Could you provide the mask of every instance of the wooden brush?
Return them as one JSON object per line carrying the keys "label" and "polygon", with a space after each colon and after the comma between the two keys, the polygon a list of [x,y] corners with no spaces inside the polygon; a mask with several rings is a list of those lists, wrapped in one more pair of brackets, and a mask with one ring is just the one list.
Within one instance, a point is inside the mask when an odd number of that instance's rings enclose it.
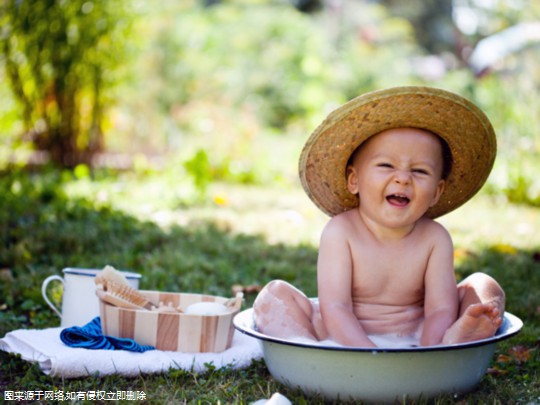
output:
{"label": "wooden brush", "polygon": [[237,292],[236,296],[233,298],[228,299],[224,304],[227,308],[235,310],[239,310],[241,308],[243,301],[243,296],[244,296],[243,292]]}
{"label": "wooden brush", "polygon": [[105,284],[98,284],[96,290],[96,295],[103,301],[118,307],[134,309],[144,309],[151,310],[157,306],[137,290],[127,285],[110,280]]}

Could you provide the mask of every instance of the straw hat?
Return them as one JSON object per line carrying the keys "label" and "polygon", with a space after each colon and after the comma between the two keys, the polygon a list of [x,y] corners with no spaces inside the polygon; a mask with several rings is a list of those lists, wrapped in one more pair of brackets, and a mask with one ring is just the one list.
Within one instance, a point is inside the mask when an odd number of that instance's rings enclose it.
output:
{"label": "straw hat", "polygon": [[446,181],[446,188],[438,203],[429,209],[426,215],[431,218],[439,217],[457,208],[475,195],[485,182],[492,168],[496,154],[496,137],[491,124],[485,114],[471,102],[453,93],[436,88],[411,86],[390,88],[365,94],[348,102],[331,113],[309,138],[300,156],[299,169],[301,182],[307,194],[322,211],[332,216],[358,206],[358,197],[348,192],[346,180],[346,166],[349,158],[356,148],[370,137],[384,130],[402,127],[412,127],[428,130],[438,135],[446,141],[452,154],[452,169]]}

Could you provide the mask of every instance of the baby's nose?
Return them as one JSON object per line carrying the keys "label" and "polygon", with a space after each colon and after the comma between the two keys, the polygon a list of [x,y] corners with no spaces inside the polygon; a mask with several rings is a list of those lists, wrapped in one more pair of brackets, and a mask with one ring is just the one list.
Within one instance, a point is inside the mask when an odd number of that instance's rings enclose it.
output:
{"label": "baby's nose", "polygon": [[411,176],[409,171],[401,170],[397,170],[394,177],[395,181],[396,182],[400,184],[407,184],[410,182],[410,178]]}

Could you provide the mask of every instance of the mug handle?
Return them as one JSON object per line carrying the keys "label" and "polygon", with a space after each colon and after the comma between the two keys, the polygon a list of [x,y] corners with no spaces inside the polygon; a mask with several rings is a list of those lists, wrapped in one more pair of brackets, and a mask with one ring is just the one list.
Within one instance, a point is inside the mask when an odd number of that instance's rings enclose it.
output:
{"label": "mug handle", "polygon": [[43,297],[46,302],[57,315],[62,319],[62,315],[61,313],[54,305],[49,299],[47,296],[47,287],[50,282],[54,280],[57,280],[64,284],[64,279],[61,277],[57,275],[53,275],[48,277],[43,281],[42,286],[41,292]]}

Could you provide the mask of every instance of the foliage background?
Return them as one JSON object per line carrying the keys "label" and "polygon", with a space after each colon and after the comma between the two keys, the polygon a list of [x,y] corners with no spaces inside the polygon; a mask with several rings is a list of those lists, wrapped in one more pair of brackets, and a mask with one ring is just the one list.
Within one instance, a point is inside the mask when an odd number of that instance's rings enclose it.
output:
{"label": "foliage background", "polygon": [[[71,85],[80,118],[74,117],[75,148],[90,147],[97,131],[100,141],[79,162],[94,166],[116,154],[115,165],[132,167],[154,157],[200,163],[183,173],[203,189],[210,180],[261,182],[262,172],[276,168],[272,159],[258,152],[259,146],[280,137],[299,144],[331,109],[364,92],[393,85],[422,84],[437,86],[458,92],[478,104],[492,120],[499,139],[499,155],[488,189],[513,201],[540,205],[540,186],[536,176],[540,146],[538,127],[538,34],[529,38],[511,38],[498,44],[490,53],[504,56],[493,62],[483,76],[476,75],[469,58],[479,41],[511,27],[538,19],[540,6],[532,1],[495,1],[489,4],[473,0],[430,2],[411,1],[404,7],[394,1],[371,2],[352,0],[338,2],[312,1],[295,3],[257,0],[202,2],[127,2],[119,0],[112,2],[70,2],[70,9],[61,2],[37,2],[34,10],[25,12],[49,17],[30,19],[31,30],[17,41],[14,25],[7,24],[11,1],[4,2],[2,38],[4,44],[42,43],[36,61],[25,58],[22,52],[2,55],[0,70],[7,78],[13,64],[18,67],[28,95],[23,107],[5,85],[1,88],[0,136],[5,140],[0,150],[2,164],[27,161],[28,149],[37,146],[36,129],[44,126],[43,118],[24,111],[38,109],[50,94],[49,82]],[[57,19],[63,14],[65,34],[50,37],[51,14]],[[73,70],[63,71],[54,64],[55,54],[72,56]],[[65,123],[58,107],[52,108],[49,99],[48,120]],[[49,154],[32,153],[32,158],[42,161],[55,156],[54,147],[40,148]],[[100,100],[97,117],[88,116],[92,98]],[[28,72],[39,63],[43,64],[39,83]],[[98,70],[101,84],[90,78]],[[103,31],[87,29],[92,26],[101,27]],[[76,166],[68,158],[64,165]],[[312,9],[308,14],[297,9]],[[91,90],[98,84],[100,91]]]}

